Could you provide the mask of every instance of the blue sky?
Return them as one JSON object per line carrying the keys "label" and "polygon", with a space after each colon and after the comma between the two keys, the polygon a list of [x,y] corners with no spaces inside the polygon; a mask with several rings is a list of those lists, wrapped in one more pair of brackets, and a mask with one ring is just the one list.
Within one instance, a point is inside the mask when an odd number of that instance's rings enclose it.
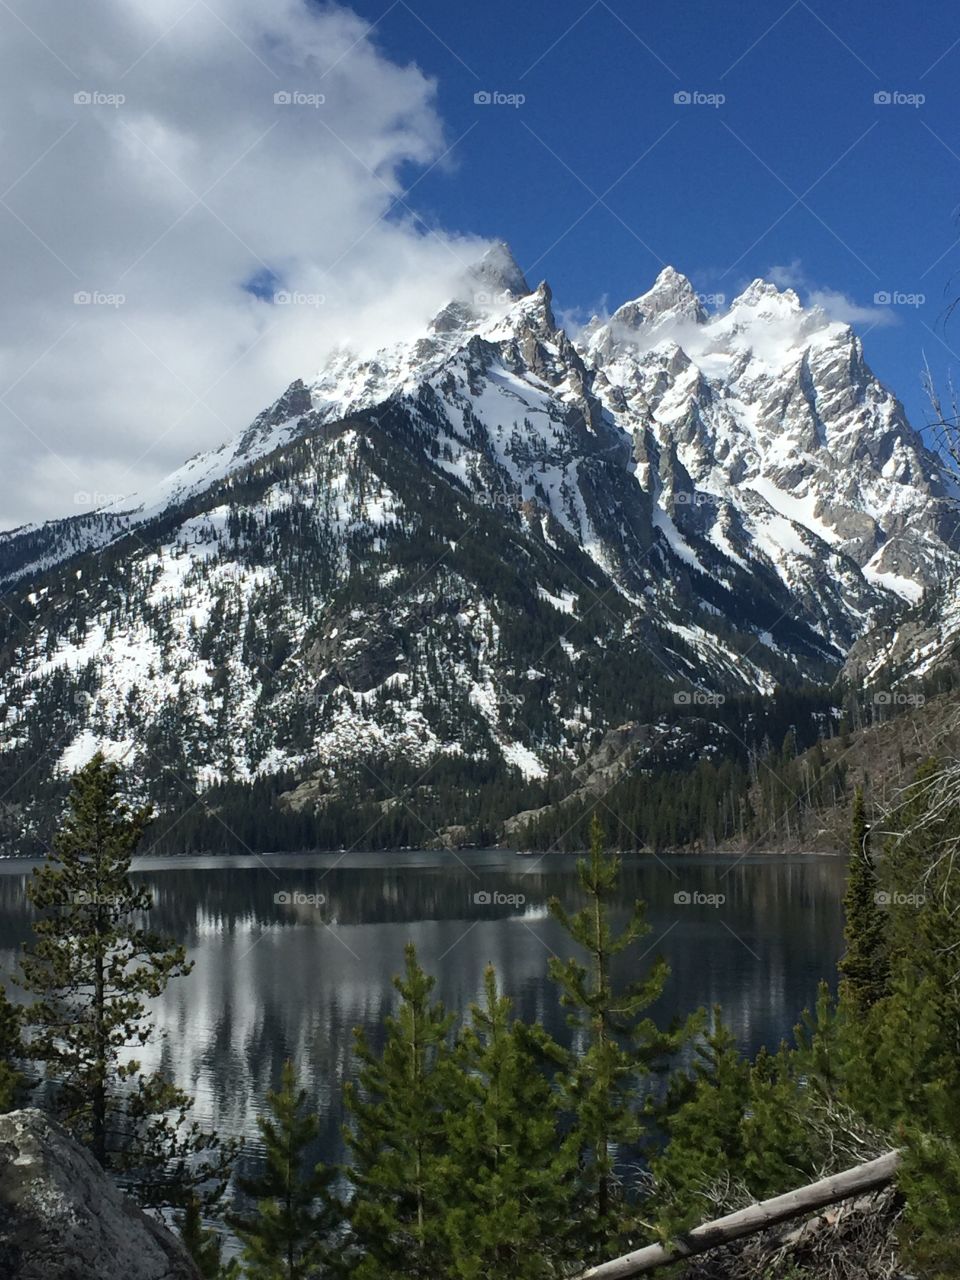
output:
{"label": "blue sky", "polygon": [[[959,364],[960,320],[944,323],[944,311],[960,261],[956,210],[960,195],[960,140],[957,83],[960,66],[960,10],[938,0],[919,5],[858,0],[839,6],[742,0],[731,4],[558,0],[549,6],[492,0],[478,6],[419,0],[413,6],[361,0],[353,7],[375,27],[374,37],[392,59],[414,61],[438,81],[438,103],[453,149],[446,162],[420,177],[406,201],[431,225],[505,238],[530,276],[550,279],[559,308],[592,310],[644,291],[664,261],[679,267],[703,292],[733,294],[753,277],[786,267],[803,297],[813,289],[839,292],[867,313],[858,323],[871,365],[902,398],[918,426],[928,416],[918,380],[924,352],[938,375]],[[474,103],[474,93],[485,90],[526,97],[521,106]],[[725,96],[722,105],[674,103],[678,91]],[[883,292],[911,299],[875,309],[874,296]],[[876,103],[878,92],[926,100]]]}
{"label": "blue sky", "polygon": [[[854,0],[828,9],[822,0],[685,0],[556,0],[551,5],[439,0],[357,0],[350,6],[299,0],[90,0],[11,0],[0,6],[0,151],[0,241],[6,306],[0,309],[0,528],[89,509],[142,492],[195,453],[237,435],[297,377],[312,378],[342,345],[370,355],[382,344],[414,336],[451,295],[458,274],[492,237],[508,240],[533,283],[549,278],[560,314],[572,322],[646,291],[665,262],[688,274],[701,293],[731,297],[758,275],[771,276],[857,323],[871,364],[921,426],[929,416],[919,382],[924,353],[941,383],[960,361],[960,318],[943,318],[960,278],[959,12],[942,0],[916,4]],[[275,305],[277,285],[301,305]]]}

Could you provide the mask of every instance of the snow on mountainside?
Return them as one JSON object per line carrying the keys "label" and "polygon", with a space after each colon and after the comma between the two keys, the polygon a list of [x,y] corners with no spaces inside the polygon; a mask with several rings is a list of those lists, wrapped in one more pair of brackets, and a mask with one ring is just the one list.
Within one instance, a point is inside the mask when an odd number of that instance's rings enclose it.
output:
{"label": "snow on mountainside", "polygon": [[554,321],[549,287],[530,289],[505,246],[495,246],[421,337],[362,359],[342,351],[314,376],[299,378],[235,440],[190,460],[159,486],[103,512],[0,535],[0,588],[9,607],[0,632],[0,760],[11,772],[35,765],[54,779],[101,745],[117,756],[128,751],[159,795],[172,771],[191,789],[278,776],[292,806],[327,804],[346,762],[403,760],[420,768],[439,758],[534,781],[580,761],[612,727],[671,705],[680,690],[767,692],[777,683],[830,680],[857,639],[958,567],[948,543],[952,521],[937,468],[894,397],[871,375],[853,331],[758,280],[721,315],[707,315],[686,278],[666,268],[649,291],[572,340]]}
{"label": "snow on mountainside", "polygon": [[889,698],[893,705],[911,705],[909,694],[916,691],[919,682],[932,678],[935,686],[942,676],[950,688],[960,656],[960,578],[954,577],[927,595],[914,607],[892,619],[889,625],[875,628],[856,641],[849,652],[844,669],[846,678],[859,686],[867,685]]}
{"label": "snow on mountainside", "polygon": [[[945,545],[951,525],[938,465],[907,423],[901,405],[872,375],[864,361],[861,343],[848,325],[830,321],[819,308],[804,310],[795,292],[757,280],[720,316],[706,317],[687,280],[668,267],[647,295],[620,308],[605,325],[591,326],[587,345],[601,398],[623,423],[650,424],[661,447],[672,447],[697,489],[741,506],[751,538],[788,564],[808,532],[824,547],[853,557],[870,581],[915,601],[926,583],[938,581],[954,560]],[[722,546],[723,531],[712,533]]]}

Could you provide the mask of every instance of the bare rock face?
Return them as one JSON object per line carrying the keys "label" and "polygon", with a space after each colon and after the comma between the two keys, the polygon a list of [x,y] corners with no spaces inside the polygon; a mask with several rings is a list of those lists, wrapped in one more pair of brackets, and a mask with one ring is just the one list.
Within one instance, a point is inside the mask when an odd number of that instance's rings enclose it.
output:
{"label": "bare rock face", "polygon": [[39,1110],[25,1109],[0,1116],[0,1275],[6,1280],[200,1280],[199,1275],[176,1236],[145,1214],[116,1188],[91,1155]]}

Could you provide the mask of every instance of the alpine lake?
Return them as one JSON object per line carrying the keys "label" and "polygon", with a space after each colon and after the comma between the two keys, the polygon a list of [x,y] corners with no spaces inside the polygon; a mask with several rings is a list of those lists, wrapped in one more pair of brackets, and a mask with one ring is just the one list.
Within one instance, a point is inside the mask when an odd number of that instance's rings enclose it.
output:
{"label": "alpine lake", "polygon": [[[552,896],[574,910],[581,902],[574,856],[470,850],[457,852],[403,852],[141,859],[133,877],[153,894],[151,926],[183,943],[195,967],[189,977],[174,980],[152,1008],[158,1035],[138,1056],[146,1068],[162,1067],[195,1098],[195,1118],[224,1135],[244,1135],[251,1157],[259,1150],[256,1120],[286,1058],[292,1058],[323,1120],[318,1157],[333,1161],[343,1156],[341,1085],[354,1075],[353,1028],[363,1027],[374,1046],[382,1042],[383,1019],[395,1008],[394,976],[402,969],[404,945],[413,941],[422,964],[436,979],[435,995],[451,1010],[463,1010],[480,997],[484,968],[492,962],[519,1018],[540,1022],[557,1040],[570,1045],[572,1034],[547,969],[550,955],[570,956],[573,946],[547,907]],[[624,856],[616,924],[625,924],[635,898],[644,898],[651,932],[616,965],[620,981],[640,977],[657,953],[668,959],[672,975],[653,1013],[660,1021],[717,1004],[744,1051],[776,1047],[814,1001],[821,978],[833,983],[841,950],[844,859],[824,856],[660,857]],[[33,862],[0,861],[0,977],[14,999],[18,951],[31,937],[31,909],[25,892]]]}

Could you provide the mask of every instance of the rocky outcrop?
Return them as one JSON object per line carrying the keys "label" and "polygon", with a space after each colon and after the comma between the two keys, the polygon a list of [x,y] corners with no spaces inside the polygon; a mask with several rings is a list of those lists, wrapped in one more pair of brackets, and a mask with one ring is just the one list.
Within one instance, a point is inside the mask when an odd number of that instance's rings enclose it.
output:
{"label": "rocky outcrop", "polygon": [[0,1116],[0,1275],[6,1280],[200,1280],[198,1273],[175,1235],[146,1215],[116,1188],[91,1155],[39,1110],[27,1109]]}
{"label": "rocky outcrop", "polygon": [[[560,810],[584,804],[608,793],[617,782],[628,773],[677,767],[686,759],[709,756],[719,751],[727,732],[718,722],[691,716],[681,724],[628,722],[607,731],[597,748],[578,766],[561,777],[572,787],[555,805]],[[525,827],[552,812],[550,806],[519,812],[504,821],[503,839],[506,844],[523,836]],[[701,705],[711,697],[695,691],[678,694],[678,701],[685,705]]]}

